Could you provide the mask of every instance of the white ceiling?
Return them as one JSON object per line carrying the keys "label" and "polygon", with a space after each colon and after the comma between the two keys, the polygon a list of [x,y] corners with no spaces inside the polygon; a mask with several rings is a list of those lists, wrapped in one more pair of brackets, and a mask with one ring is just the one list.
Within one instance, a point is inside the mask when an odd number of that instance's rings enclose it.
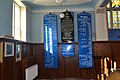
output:
{"label": "white ceiling", "polygon": [[[107,1],[105,0],[19,0],[23,2],[22,3],[30,8],[30,9],[35,10],[42,10],[49,9],[47,10],[52,9],[59,9],[64,8],[62,7],[69,9],[67,8],[72,9],[78,8],[78,9],[82,8],[80,9],[92,8],[96,9],[100,7],[98,6],[100,6],[102,2]],[[61,5],[63,6],[60,6]]]}
{"label": "white ceiling", "polygon": [[[51,6],[64,5],[73,5],[82,4],[87,2],[91,2],[91,0],[29,0],[34,4],[36,4],[46,6]],[[57,1],[58,1],[58,2],[57,3]]]}

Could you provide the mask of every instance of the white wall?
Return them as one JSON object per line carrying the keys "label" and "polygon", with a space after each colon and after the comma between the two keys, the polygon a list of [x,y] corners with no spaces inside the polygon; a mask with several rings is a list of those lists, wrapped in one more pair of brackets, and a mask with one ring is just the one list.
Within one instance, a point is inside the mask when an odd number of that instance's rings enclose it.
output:
{"label": "white wall", "polygon": [[96,41],[108,41],[108,33],[107,24],[107,20],[106,17],[107,19],[106,12],[106,11],[104,7],[100,7],[100,6],[103,2],[105,0],[98,0],[98,2],[95,8],[95,12],[96,24]]}
{"label": "white wall", "polygon": [[30,9],[28,8],[26,8],[26,40],[27,42],[31,42],[32,41],[31,38],[31,30],[32,32],[31,25],[31,20],[32,18],[31,17],[32,13]]}
{"label": "white wall", "polygon": [[12,0],[0,0],[0,36],[3,35],[8,35],[12,36]]}
{"label": "white wall", "polygon": [[[27,29],[26,27],[27,31],[26,35],[27,37],[27,41],[39,42],[43,42],[43,16],[46,14],[44,13],[39,14],[35,13],[37,14],[32,14],[30,10],[28,8],[26,14],[28,15],[26,16],[27,18],[26,17],[27,21],[26,19],[27,25],[26,23]],[[0,35],[12,35],[12,0],[0,0],[0,19],[1,17],[0,24]],[[108,36],[106,22],[106,16],[105,12],[103,13],[96,13],[95,11],[95,20],[92,21],[93,25],[93,29],[96,29],[94,30],[93,31],[93,36],[96,31],[96,39],[94,38],[96,41],[103,41],[108,40]],[[75,25],[77,25],[77,22],[75,22]],[[77,38],[75,35],[76,40],[77,42]],[[76,34],[78,33],[76,32],[75,32]],[[96,25],[93,24],[95,23]],[[59,34],[58,36],[60,37]],[[59,14],[58,12],[57,14]],[[59,22],[58,24],[60,24]],[[77,31],[76,29],[75,31]],[[94,17],[93,18],[94,20]]]}
{"label": "white wall", "polygon": [[[46,13],[32,13],[32,21],[31,32],[31,36],[32,42],[37,43],[44,43],[44,23],[43,25],[44,20],[43,22],[44,18],[43,19],[44,15],[48,14],[50,12]],[[79,12],[81,11],[77,12],[74,12],[74,37],[75,37],[74,41],[77,42],[78,42],[78,35],[77,20],[77,14],[82,12]],[[56,12],[52,13],[57,15],[57,21],[58,35],[58,42],[61,42],[61,23],[59,15],[61,12]],[[96,31],[95,26],[95,16],[94,11],[86,11],[90,13],[91,13],[92,23],[92,39],[94,42],[95,38],[95,29]]]}
{"label": "white wall", "polygon": [[108,36],[107,25],[106,14],[105,10],[102,10],[102,12],[100,11],[101,12],[97,12],[95,13],[96,21],[96,41],[108,41]]}
{"label": "white wall", "polygon": [[[13,0],[0,0],[0,36],[3,35],[8,35],[12,36],[12,14]],[[26,33],[27,41],[31,41],[31,13],[29,9],[27,9],[26,15],[27,13],[26,18],[23,19],[26,20],[26,29],[27,29]]]}

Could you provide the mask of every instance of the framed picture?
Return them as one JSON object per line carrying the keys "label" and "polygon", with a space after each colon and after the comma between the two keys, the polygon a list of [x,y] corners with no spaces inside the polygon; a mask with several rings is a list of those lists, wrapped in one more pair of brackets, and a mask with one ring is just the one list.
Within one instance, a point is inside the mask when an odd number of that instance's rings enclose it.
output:
{"label": "framed picture", "polygon": [[5,50],[4,57],[7,57],[14,56],[14,43],[9,42],[5,42]]}
{"label": "framed picture", "polygon": [[16,46],[16,62],[21,61],[21,46],[22,45],[18,44]]}
{"label": "framed picture", "polygon": [[3,61],[3,42],[0,42],[0,63],[4,62]]}

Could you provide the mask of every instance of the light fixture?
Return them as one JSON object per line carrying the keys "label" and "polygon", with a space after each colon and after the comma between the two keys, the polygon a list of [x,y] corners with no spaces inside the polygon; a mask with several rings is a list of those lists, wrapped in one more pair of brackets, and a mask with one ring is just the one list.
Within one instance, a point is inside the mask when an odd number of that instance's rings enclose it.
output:
{"label": "light fixture", "polygon": [[60,13],[60,18],[64,18],[65,15],[62,13]]}
{"label": "light fixture", "polygon": [[64,0],[56,0],[57,5],[58,4],[62,4]]}
{"label": "light fixture", "polygon": [[[65,0],[56,0],[56,2],[62,9],[62,5],[64,1]],[[59,18],[64,18],[65,15],[62,13],[61,12],[59,16],[61,17]]]}

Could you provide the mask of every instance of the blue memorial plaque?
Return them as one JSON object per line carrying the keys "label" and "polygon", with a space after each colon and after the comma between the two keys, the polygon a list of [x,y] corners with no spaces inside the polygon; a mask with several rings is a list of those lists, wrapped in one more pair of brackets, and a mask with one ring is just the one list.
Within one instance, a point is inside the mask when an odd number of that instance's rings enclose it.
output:
{"label": "blue memorial plaque", "polygon": [[78,41],[79,55],[79,64],[80,68],[92,68],[93,67],[93,63],[91,62],[93,62],[92,55],[92,41],[91,37],[92,39],[91,35],[92,31],[91,33],[91,14],[86,12],[82,12],[84,13],[80,13],[77,15],[78,25]]}
{"label": "blue memorial plaque", "polygon": [[65,57],[75,56],[74,52],[75,48],[75,45],[73,44],[62,44],[61,47],[62,45],[61,49],[62,47],[61,51],[62,49],[62,56]]}
{"label": "blue memorial plaque", "polygon": [[58,68],[58,54],[57,39],[57,16],[54,14],[48,14],[44,16],[44,67],[47,68]]}

